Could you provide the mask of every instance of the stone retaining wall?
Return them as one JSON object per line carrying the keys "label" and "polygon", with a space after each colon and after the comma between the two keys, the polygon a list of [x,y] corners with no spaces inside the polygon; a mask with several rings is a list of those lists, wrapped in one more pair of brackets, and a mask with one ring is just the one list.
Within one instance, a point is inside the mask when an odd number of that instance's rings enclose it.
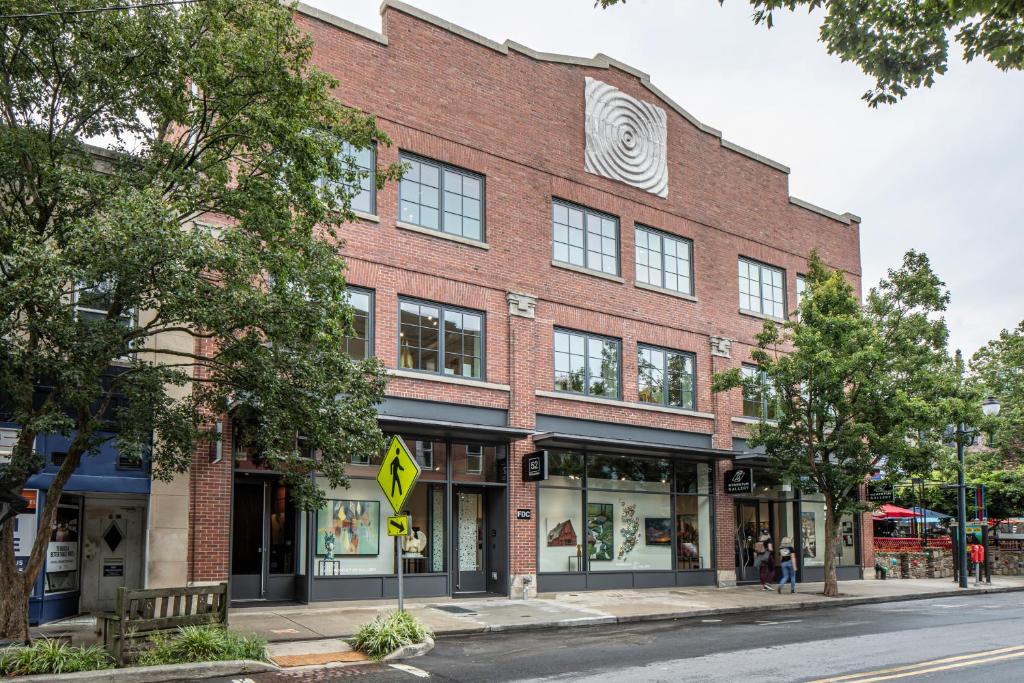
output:
{"label": "stone retaining wall", "polygon": [[[887,579],[943,578],[953,578],[953,554],[947,549],[929,549],[922,552],[875,552],[875,559],[887,568]],[[1001,550],[992,548],[990,551],[992,555],[992,575],[1024,575],[1024,550]]]}

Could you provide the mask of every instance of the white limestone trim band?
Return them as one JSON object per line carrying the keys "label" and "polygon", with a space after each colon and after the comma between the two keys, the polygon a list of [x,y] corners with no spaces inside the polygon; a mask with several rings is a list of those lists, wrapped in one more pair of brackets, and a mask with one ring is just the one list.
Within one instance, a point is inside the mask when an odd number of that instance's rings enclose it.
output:
{"label": "white limestone trim band", "polygon": [[485,242],[474,240],[460,236],[447,233],[440,231],[411,224],[400,221],[396,221],[396,227],[425,235],[455,242],[469,246],[485,250],[490,250],[490,245]]}
{"label": "white limestone trim band", "polygon": [[697,302],[698,298],[695,296],[669,289],[637,281],[634,281],[634,286],[637,288],[667,295],[693,302]]}
{"label": "white limestone trim band", "polygon": [[834,220],[847,225],[854,223],[861,223],[861,218],[854,214],[847,212],[841,215],[806,201],[790,196],[789,200],[791,204]]}
{"label": "white limestone trim band", "polygon": [[511,387],[508,385],[458,377],[430,374],[432,373],[403,370],[401,369],[387,369],[388,374],[395,377],[472,387],[507,392],[511,392]]}
{"label": "white limestone trim band", "polygon": [[376,223],[380,223],[380,219],[378,215],[356,210],[352,210],[352,213],[358,218],[362,220]]}
{"label": "white limestone trim band", "polygon": [[777,424],[777,420],[770,420],[757,418],[739,417],[732,417],[731,419],[732,423],[753,425],[764,423],[771,424]]}
{"label": "white limestone trim band", "polygon": [[594,270],[568,263],[552,260],[551,265],[555,267],[591,276],[608,280],[619,283],[624,283],[625,281],[623,277],[608,274],[603,272]]}
{"label": "white limestone trim band", "polygon": [[582,395],[542,390],[535,390],[535,396],[540,397],[612,406],[615,407],[671,414],[706,419],[714,419],[714,414],[669,407]]}
{"label": "white limestone trim band", "polygon": [[739,314],[764,320],[768,320],[779,323],[783,323],[788,322],[784,319],[749,310],[740,308],[738,310]]}
{"label": "white limestone trim band", "polygon": [[[638,78],[643,86],[681,116],[701,131],[719,139],[721,146],[786,174],[790,171],[789,167],[724,139],[721,131],[698,120],[652,83],[649,74],[601,53],[596,54],[593,58],[588,58],[552,53],[540,52],[510,40],[501,43],[497,42],[398,0],[383,0],[380,10],[381,14],[388,8],[404,13],[507,56],[510,51],[520,53],[534,60],[602,69],[614,68]],[[384,45],[389,45],[387,36],[332,15],[299,1],[295,11]],[[847,213],[851,220],[838,219],[848,224],[857,217]],[[829,212],[821,215],[831,217],[837,215]]]}

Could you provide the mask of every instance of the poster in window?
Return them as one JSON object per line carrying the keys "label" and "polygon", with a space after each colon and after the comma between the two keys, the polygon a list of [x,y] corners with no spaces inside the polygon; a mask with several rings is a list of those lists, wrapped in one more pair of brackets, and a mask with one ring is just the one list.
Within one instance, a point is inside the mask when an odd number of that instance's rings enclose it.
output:
{"label": "poster in window", "polygon": [[614,505],[610,503],[587,503],[587,538],[588,558],[592,561],[611,561],[614,555],[613,526]]}
{"label": "poster in window", "polygon": [[380,501],[350,500],[328,500],[326,506],[317,512],[317,554],[325,556],[342,555],[370,555],[374,556],[379,554]]}
{"label": "poster in window", "polygon": [[55,523],[48,546],[46,568],[48,573],[78,570],[79,512],[78,507],[60,506],[57,511]]}
{"label": "poster in window", "polygon": [[816,558],[817,551],[816,536],[815,513],[812,511],[801,511],[802,558]]}

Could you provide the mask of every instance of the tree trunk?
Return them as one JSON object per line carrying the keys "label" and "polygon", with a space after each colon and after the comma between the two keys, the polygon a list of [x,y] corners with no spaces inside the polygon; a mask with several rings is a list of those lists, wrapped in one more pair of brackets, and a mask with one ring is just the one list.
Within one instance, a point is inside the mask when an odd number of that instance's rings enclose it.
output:
{"label": "tree trunk", "polygon": [[823,594],[828,597],[839,597],[837,574],[837,566],[836,549],[838,541],[837,537],[839,528],[839,521],[838,516],[834,514],[831,500],[826,496],[825,514],[824,581]]}
{"label": "tree trunk", "polygon": [[30,639],[29,635],[28,614],[30,589],[31,583],[23,572],[17,570],[13,547],[14,517],[5,522],[0,532],[0,636],[14,642],[29,643]]}

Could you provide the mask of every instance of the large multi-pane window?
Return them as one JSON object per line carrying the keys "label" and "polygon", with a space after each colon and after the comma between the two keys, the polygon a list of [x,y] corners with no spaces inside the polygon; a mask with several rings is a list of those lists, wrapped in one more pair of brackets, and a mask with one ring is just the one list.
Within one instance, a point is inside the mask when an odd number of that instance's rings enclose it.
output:
{"label": "large multi-pane window", "polygon": [[[114,284],[108,280],[91,285],[80,284],[76,292],[75,303],[75,312],[79,319],[94,321],[106,319],[113,304]],[[121,323],[130,327],[133,323],[134,319],[131,311],[123,311],[119,318]]]}
{"label": "large multi-pane window", "polygon": [[620,352],[620,340],[596,336],[583,333],[556,329],[554,335],[554,386],[555,390],[613,398],[619,398]]}
{"label": "large multi-pane window", "polygon": [[638,395],[641,402],[657,404],[691,410],[695,409],[695,359],[693,354],[645,346],[638,346]]}
{"label": "large multi-pane window", "polygon": [[611,216],[555,199],[552,203],[553,209],[553,230],[554,260],[617,276],[619,271],[618,254],[618,220]]}
{"label": "large multi-pane window", "polygon": [[475,312],[418,301],[402,300],[400,304],[400,337],[399,364],[400,368],[479,379],[483,378],[483,315]]}
{"label": "large multi-pane window", "polygon": [[484,240],[484,185],[482,176],[438,162],[402,153],[401,160],[408,168],[400,183],[400,221],[474,240]]}
{"label": "large multi-pane window", "polygon": [[636,229],[635,247],[636,255],[636,279],[640,282],[689,295],[693,295],[692,274],[692,244],[690,240],[673,236],[638,225]]}
{"label": "large multi-pane window", "polygon": [[339,183],[345,192],[350,195],[350,209],[372,215],[376,213],[376,151],[373,145],[366,148],[357,148],[347,142],[343,142],[340,152],[340,162],[346,170],[344,174],[352,176],[352,181]]}
{"label": "large multi-pane window", "polygon": [[781,319],[786,318],[784,272],[780,269],[742,258],[738,260],[740,309]]}
{"label": "large multi-pane window", "polygon": [[349,287],[349,302],[353,309],[353,335],[345,338],[345,350],[353,360],[362,360],[373,355],[373,292]]}
{"label": "large multi-pane window", "polygon": [[639,456],[549,451],[548,456],[548,479],[539,483],[538,491],[538,568],[540,572],[582,572],[709,569],[715,567],[712,546],[712,481],[710,465]]}
{"label": "large multi-pane window", "polygon": [[778,401],[773,388],[764,371],[755,366],[743,365],[741,370],[744,379],[753,379],[757,387],[752,389],[744,387],[743,396],[743,416],[762,419],[777,419]]}

